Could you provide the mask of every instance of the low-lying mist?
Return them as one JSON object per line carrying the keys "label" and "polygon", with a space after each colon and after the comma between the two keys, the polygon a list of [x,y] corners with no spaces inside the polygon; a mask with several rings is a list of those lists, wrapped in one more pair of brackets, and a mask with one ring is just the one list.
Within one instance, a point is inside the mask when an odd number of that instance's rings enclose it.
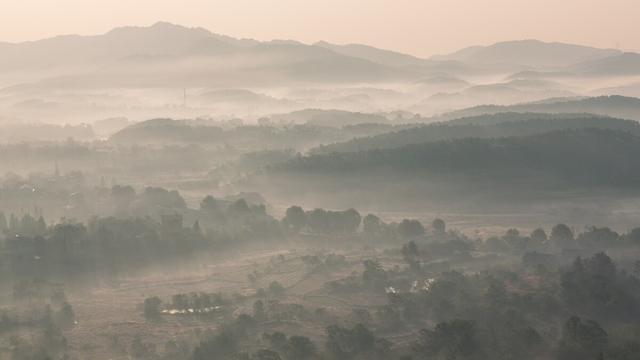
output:
{"label": "low-lying mist", "polygon": [[399,360],[422,359],[471,360],[530,360],[637,359],[640,349],[640,167],[640,54],[529,39],[472,47],[426,59],[364,45],[240,39],[163,22],[147,27],[124,27],[96,36],[64,36],[24,43],[0,43],[0,359],[291,360]]}

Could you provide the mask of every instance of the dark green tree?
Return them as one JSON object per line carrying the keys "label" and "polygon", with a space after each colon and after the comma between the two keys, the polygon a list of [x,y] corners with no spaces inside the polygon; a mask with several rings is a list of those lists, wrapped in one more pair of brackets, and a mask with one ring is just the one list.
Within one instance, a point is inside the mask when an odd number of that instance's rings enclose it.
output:
{"label": "dark green tree", "polygon": [[420,339],[413,345],[413,352],[418,356],[422,358],[440,358],[450,360],[473,359],[484,359],[483,350],[477,338],[475,322],[468,320],[454,320],[437,324],[434,330],[422,330],[420,334]]}
{"label": "dark green tree", "polygon": [[606,332],[597,322],[590,320],[583,321],[579,317],[573,316],[567,320],[564,326],[561,339],[558,346],[557,355],[557,360],[583,360],[590,359],[597,360],[602,359],[608,342],[608,336]]}
{"label": "dark green tree", "polygon": [[145,318],[150,319],[159,319],[161,312],[161,306],[162,302],[159,297],[150,297],[146,298],[143,305]]}
{"label": "dark green tree", "polygon": [[446,228],[446,223],[441,219],[437,218],[432,221],[431,227],[433,231],[434,235],[441,235],[445,234]]}
{"label": "dark green tree", "polygon": [[397,231],[400,236],[405,239],[409,239],[424,236],[425,232],[424,226],[417,220],[408,219],[404,219],[397,227]]}
{"label": "dark green tree", "polygon": [[375,236],[380,234],[382,229],[382,222],[378,216],[371,214],[369,214],[364,217],[362,221],[363,225],[363,231],[366,235],[371,236]]}
{"label": "dark green tree", "polygon": [[301,207],[297,206],[291,206],[286,210],[286,214],[283,220],[283,225],[287,228],[293,230],[294,232],[298,232],[306,225],[307,221],[307,215]]}
{"label": "dark green tree", "polygon": [[312,358],[317,354],[317,350],[314,343],[308,338],[303,336],[290,336],[288,343],[287,360],[307,360]]}

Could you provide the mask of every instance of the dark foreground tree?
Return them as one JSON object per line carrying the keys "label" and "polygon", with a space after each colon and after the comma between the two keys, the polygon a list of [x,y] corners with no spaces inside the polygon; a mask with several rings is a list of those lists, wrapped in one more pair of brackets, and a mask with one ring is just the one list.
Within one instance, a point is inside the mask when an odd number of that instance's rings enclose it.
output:
{"label": "dark foreground tree", "polygon": [[428,358],[453,360],[470,359],[484,359],[483,352],[477,338],[475,322],[468,320],[452,320],[454,321],[440,323],[432,330],[425,329],[421,331],[421,336],[417,343],[414,344],[413,349],[414,353],[420,358]]}
{"label": "dark foreground tree", "polygon": [[603,359],[608,340],[607,339],[607,333],[600,326],[597,322],[590,320],[583,321],[578,317],[575,316],[568,319],[564,326],[561,339],[559,345],[557,355],[557,360],[587,360],[591,359],[596,360]]}

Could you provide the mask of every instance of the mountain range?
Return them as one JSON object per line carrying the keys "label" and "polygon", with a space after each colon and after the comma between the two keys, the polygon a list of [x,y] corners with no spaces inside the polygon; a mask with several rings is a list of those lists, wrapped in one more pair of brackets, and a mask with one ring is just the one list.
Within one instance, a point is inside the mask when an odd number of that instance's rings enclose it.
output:
{"label": "mountain range", "polygon": [[[160,22],[146,27],[121,27],[100,35],[87,36],[69,35],[21,43],[0,43],[0,107],[3,123],[37,122],[64,123],[90,123],[111,118],[126,118],[134,122],[159,117],[241,117],[253,121],[263,117],[306,109],[336,110],[367,113],[407,112],[425,117],[441,114],[465,116],[490,112],[549,112],[537,109],[530,103],[551,98],[575,98],[598,95],[620,95],[640,97],[640,55],[616,50],[530,40],[502,42],[487,46],[474,46],[450,54],[423,58],[362,44],[334,44],[324,41],[308,44],[291,40],[260,41],[221,35],[202,28],[190,28],[165,22]],[[636,113],[621,109],[599,114],[632,119],[640,118]],[[593,112],[587,109],[574,108],[565,112]],[[500,106],[517,106],[505,110]],[[568,102],[555,108],[568,107]]]}
{"label": "mountain range", "polygon": [[24,74],[25,82],[47,79],[54,87],[91,81],[96,86],[169,86],[180,82],[187,85],[227,85],[231,82],[238,83],[271,84],[282,81],[339,82],[366,81],[395,81],[458,73],[466,74],[500,70],[507,71],[530,69],[542,70],[559,69],[584,74],[640,74],[640,56],[637,54],[562,43],[548,43],[532,40],[502,42],[488,46],[475,46],[452,53],[426,59],[360,44],[337,45],[322,41],[309,45],[294,41],[279,40],[264,42],[216,34],[202,28],[189,28],[164,22],[160,22],[148,27],[120,27],[101,35],[87,36],[67,35],[36,41],[20,43],[0,43],[0,79],[19,79],[18,74]]}
{"label": "mountain range", "polygon": [[486,65],[494,65],[521,66],[527,68],[561,68],[583,62],[598,60],[622,54],[619,50],[607,49],[601,49],[585,46],[560,43],[548,43],[536,40],[523,40],[519,41],[506,41],[487,46],[476,46],[468,47],[447,55],[433,56],[432,60],[449,60]]}

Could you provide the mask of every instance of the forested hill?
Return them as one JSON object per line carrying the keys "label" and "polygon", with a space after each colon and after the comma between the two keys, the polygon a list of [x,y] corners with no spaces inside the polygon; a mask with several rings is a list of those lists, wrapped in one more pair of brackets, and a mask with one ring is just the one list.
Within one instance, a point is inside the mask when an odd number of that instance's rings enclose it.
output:
{"label": "forested hill", "polygon": [[513,112],[503,112],[466,116],[444,121],[444,123],[451,125],[476,124],[479,125],[492,125],[507,122],[513,122],[531,120],[555,120],[574,119],[578,118],[589,119],[597,118],[601,119],[606,118],[611,118],[611,116],[586,113],[557,113],[535,112]]}
{"label": "forested hill", "polygon": [[536,181],[540,179],[553,182],[560,181],[578,185],[598,185],[620,187],[640,187],[640,138],[623,131],[590,128],[575,130],[563,130],[529,136],[485,139],[469,138],[409,145],[398,148],[307,156],[292,160],[272,170],[280,173],[331,176],[335,179],[352,176],[365,177],[372,174],[414,178],[424,180],[431,176],[454,175],[459,179],[486,179],[498,182],[513,183],[514,179]]}
{"label": "forested hill", "polygon": [[203,145],[218,146],[231,146],[245,150],[290,149],[304,150],[320,144],[345,141],[353,138],[388,132],[396,126],[389,124],[358,124],[339,127],[316,125],[307,123],[288,125],[243,125],[223,127],[211,122],[201,124],[194,120],[153,119],[131,125],[112,135],[108,140],[113,143],[127,145],[160,144]]}
{"label": "forested hill", "polygon": [[533,135],[557,130],[593,128],[619,130],[640,136],[640,124],[635,121],[618,119],[594,115],[582,114],[570,114],[503,113],[505,114],[484,115],[459,119],[449,122],[417,126],[413,128],[372,136],[356,138],[342,143],[336,143],[319,147],[312,150],[313,154],[327,154],[333,152],[350,152],[394,148],[415,144],[465,138],[489,138]]}
{"label": "forested hill", "polygon": [[499,105],[482,105],[460,110],[453,111],[433,118],[431,119],[435,121],[443,121],[472,116],[510,112],[560,113],[588,113],[635,120],[640,120],[640,99],[632,97],[613,95],[611,96],[604,96],[581,98],[560,98],[534,102],[503,106]]}

